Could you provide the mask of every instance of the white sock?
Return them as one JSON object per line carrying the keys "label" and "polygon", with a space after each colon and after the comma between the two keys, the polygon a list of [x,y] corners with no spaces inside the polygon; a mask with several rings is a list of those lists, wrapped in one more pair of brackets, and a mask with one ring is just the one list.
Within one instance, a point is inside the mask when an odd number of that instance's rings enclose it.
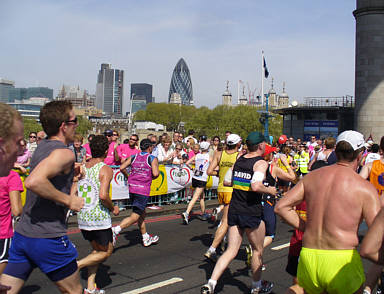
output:
{"label": "white sock", "polygon": [[214,253],[216,252],[216,248],[215,248],[211,246],[210,246],[209,250],[208,248],[209,252]]}
{"label": "white sock", "polygon": [[120,226],[119,225],[114,227],[114,232],[117,234],[119,234],[121,231],[122,230]]}
{"label": "white sock", "polygon": [[214,290],[217,283],[217,281],[215,280],[210,279],[209,278],[208,283],[212,288],[212,290]]}
{"label": "white sock", "polygon": [[219,207],[216,208],[217,213],[220,213],[221,209],[220,205]]}
{"label": "white sock", "polygon": [[148,233],[144,233],[146,234],[142,234],[142,239],[145,240],[149,239],[149,237],[150,237]]}
{"label": "white sock", "polygon": [[262,285],[261,280],[257,281],[252,281],[252,289],[257,288],[255,289],[260,289]]}

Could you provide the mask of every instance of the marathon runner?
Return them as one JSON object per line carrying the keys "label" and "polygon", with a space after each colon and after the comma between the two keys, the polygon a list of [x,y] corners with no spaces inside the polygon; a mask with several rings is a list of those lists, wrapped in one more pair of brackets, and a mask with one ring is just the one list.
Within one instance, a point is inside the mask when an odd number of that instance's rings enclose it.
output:
{"label": "marathon runner", "polygon": [[[315,170],[306,176],[277,203],[275,210],[286,222],[295,228],[304,231],[303,242],[297,274],[299,284],[308,293],[362,293],[365,279],[363,266],[359,254],[356,249],[359,243],[357,232],[363,218],[370,227],[381,206],[374,187],[357,174],[356,170],[364,151],[364,139],[362,134],[354,131],[345,131],[338,136],[336,144],[336,153],[338,161],[335,165],[325,167]],[[304,200],[306,201],[307,215],[307,221],[302,220],[293,208]]]}
{"label": "marathon runner", "polygon": [[71,191],[72,183],[74,176],[74,166],[75,158],[74,153],[66,146],[74,140],[75,131],[78,125],[77,118],[70,102],[66,100],[62,101],[53,101],[44,105],[40,112],[40,121],[49,138],[40,142],[32,157],[30,173],[25,182],[27,193],[26,201],[21,218],[16,228],[10,251],[8,264],[1,278],[1,282],[12,287],[9,293],[18,293],[34,268],[39,267],[58,288],[63,293],[73,293],[80,294],[82,290],[76,261],[77,251],[67,236],[67,225],[66,221],[68,208],[75,211],[80,211],[84,204],[84,200]]}
{"label": "marathon runner", "polygon": [[[204,255],[207,258],[215,262],[216,262],[217,258],[216,248],[218,247],[223,240],[228,230],[228,212],[229,204],[231,200],[233,188],[224,186],[224,179],[225,175],[229,169],[231,169],[237,158],[239,153],[238,150],[240,146],[241,142],[241,138],[236,134],[230,134],[226,140],[226,149],[222,151],[216,151],[206,173],[211,176],[219,176],[219,181],[217,190],[218,192],[218,200],[220,205],[224,205],[222,218],[219,226],[216,231],[213,241],[209,248]],[[219,167],[218,171],[215,169]]]}
{"label": "marathon runner", "polygon": [[[382,156],[381,158],[372,162],[365,164],[360,172],[360,174],[363,178],[368,180],[376,188],[379,195],[382,204],[384,200],[382,196],[384,189],[384,160]],[[367,274],[367,279],[366,286],[365,290],[370,293],[377,283],[379,277],[382,273],[376,292],[378,294],[384,293],[384,286],[383,282],[384,280],[382,272],[383,266],[381,265],[373,264],[370,268]],[[380,141],[380,151],[383,155],[384,149],[384,135]]]}
{"label": "marathon runner", "polygon": [[[132,212],[130,216],[122,220],[119,225],[113,228],[113,245],[115,245],[118,236],[122,229],[126,228],[137,222],[140,231],[142,235],[143,246],[147,247],[159,241],[159,237],[155,235],[151,235],[147,233],[145,222],[146,208],[150,195],[150,190],[152,179],[157,178],[159,175],[158,161],[156,157],[151,154],[153,150],[153,143],[148,139],[143,139],[140,143],[141,152],[133,155],[126,160],[120,167],[121,172],[128,178],[130,200],[132,198]],[[131,168],[129,175],[126,169],[130,166]]]}
{"label": "marathon runner", "polygon": [[188,160],[186,164],[191,170],[192,168],[191,163],[194,162],[195,167],[193,173],[192,182],[192,186],[195,190],[192,198],[187,207],[186,211],[181,214],[183,221],[183,223],[187,225],[189,222],[189,215],[196,201],[200,198],[200,204],[202,215],[201,213],[200,219],[205,221],[209,219],[210,216],[205,212],[204,192],[208,178],[207,171],[210,162],[209,151],[210,144],[204,141],[200,143],[201,153],[198,153]]}
{"label": "marathon runner", "polygon": [[112,254],[113,248],[112,241],[113,243],[112,225],[110,211],[115,215],[119,215],[119,207],[113,205],[112,201],[109,194],[110,183],[113,177],[113,172],[111,168],[103,162],[106,156],[109,146],[108,140],[105,136],[99,135],[94,137],[90,144],[91,153],[93,157],[89,161],[83,165],[83,172],[84,176],[75,187],[78,191],[78,195],[84,199],[85,205],[77,215],[79,227],[84,238],[90,242],[93,251],[87,256],[78,262],[79,269],[86,267],[88,268],[88,276],[87,287],[84,291],[84,294],[102,294],[106,292],[97,288],[95,280],[97,271],[99,264],[107,259]]}
{"label": "marathon runner", "polygon": [[267,162],[262,159],[265,149],[266,138],[259,132],[252,132],[247,137],[246,142],[248,149],[248,153],[239,157],[233,167],[233,191],[228,213],[229,236],[228,241],[228,248],[218,260],[216,264],[211,277],[205,285],[201,289],[201,294],[213,293],[218,280],[230,263],[236,256],[241,245],[244,232],[245,232],[251,245],[253,250],[252,265],[252,280],[251,293],[269,293],[273,287],[273,283],[265,281],[262,283],[261,278],[261,274],[263,243],[265,232],[265,226],[262,220],[262,194],[265,193],[276,196],[276,187],[265,187],[262,182],[266,175],[268,166]]}

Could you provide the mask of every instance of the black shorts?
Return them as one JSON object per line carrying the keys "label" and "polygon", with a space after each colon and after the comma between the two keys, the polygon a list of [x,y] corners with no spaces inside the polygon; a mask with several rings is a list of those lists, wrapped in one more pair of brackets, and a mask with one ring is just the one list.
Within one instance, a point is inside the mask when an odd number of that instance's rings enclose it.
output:
{"label": "black shorts", "polygon": [[263,216],[262,218],[265,223],[266,233],[265,231],[265,236],[268,236],[273,238],[274,239],[276,231],[276,216],[274,212],[274,206],[269,204],[268,202],[264,202],[263,205]]}
{"label": "black shorts", "polygon": [[296,277],[297,275],[297,271],[299,259],[299,256],[296,256],[288,255],[288,261],[285,271],[291,275],[291,276]]}
{"label": "black shorts", "polygon": [[94,241],[98,244],[103,246],[107,246],[108,244],[113,242],[113,237],[112,230],[110,227],[109,229],[97,230],[90,231],[86,230],[81,230],[81,232],[85,240],[87,240],[90,242]]}
{"label": "black shorts", "polygon": [[278,179],[278,186],[281,187],[289,187],[290,182],[289,181],[281,180],[283,179]]}
{"label": "black shorts", "polygon": [[192,187],[195,188],[205,188],[207,183],[206,181],[202,181],[194,178],[192,178]]}
{"label": "black shorts", "polygon": [[261,222],[261,218],[260,217],[247,215],[233,214],[229,213],[228,216],[228,225],[231,226],[237,226],[241,229],[249,228],[253,229],[254,228],[258,228]]}
{"label": "black shorts", "polygon": [[149,200],[150,196],[147,196],[134,193],[130,193],[130,198],[132,202],[132,211],[137,214],[141,216],[145,211],[147,204]]}
{"label": "black shorts", "polygon": [[3,263],[8,262],[9,252],[10,247],[11,243],[11,238],[7,238],[5,239],[0,239],[0,263]]}

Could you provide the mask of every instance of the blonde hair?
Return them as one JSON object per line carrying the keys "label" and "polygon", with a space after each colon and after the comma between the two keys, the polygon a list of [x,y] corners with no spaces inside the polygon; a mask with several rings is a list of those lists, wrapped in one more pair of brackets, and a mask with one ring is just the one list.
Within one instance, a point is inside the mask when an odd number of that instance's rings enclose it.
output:
{"label": "blonde hair", "polygon": [[22,122],[22,118],[19,112],[14,108],[6,104],[2,103],[0,103],[0,138],[7,140],[13,135],[14,135],[14,125],[15,121],[20,120],[18,121]]}

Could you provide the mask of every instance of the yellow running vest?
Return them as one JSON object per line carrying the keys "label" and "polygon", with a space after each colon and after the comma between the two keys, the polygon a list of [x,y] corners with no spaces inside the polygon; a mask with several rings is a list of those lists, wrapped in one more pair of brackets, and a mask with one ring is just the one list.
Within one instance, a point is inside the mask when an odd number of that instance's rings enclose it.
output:
{"label": "yellow running vest", "polygon": [[238,154],[238,152],[234,152],[233,154],[229,154],[224,150],[223,149],[221,156],[219,164],[219,182],[217,190],[219,192],[232,192],[234,188],[230,187],[227,187],[223,185],[225,174],[227,173],[228,169],[232,167],[236,161]]}
{"label": "yellow running vest", "polygon": [[384,188],[384,163],[380,160],[375,160],[374,162],[373,160],[371,171],[369,175],[369,179],[372,184],[374,185],[377,190],[379,195],[381,196],[383,194]]}

